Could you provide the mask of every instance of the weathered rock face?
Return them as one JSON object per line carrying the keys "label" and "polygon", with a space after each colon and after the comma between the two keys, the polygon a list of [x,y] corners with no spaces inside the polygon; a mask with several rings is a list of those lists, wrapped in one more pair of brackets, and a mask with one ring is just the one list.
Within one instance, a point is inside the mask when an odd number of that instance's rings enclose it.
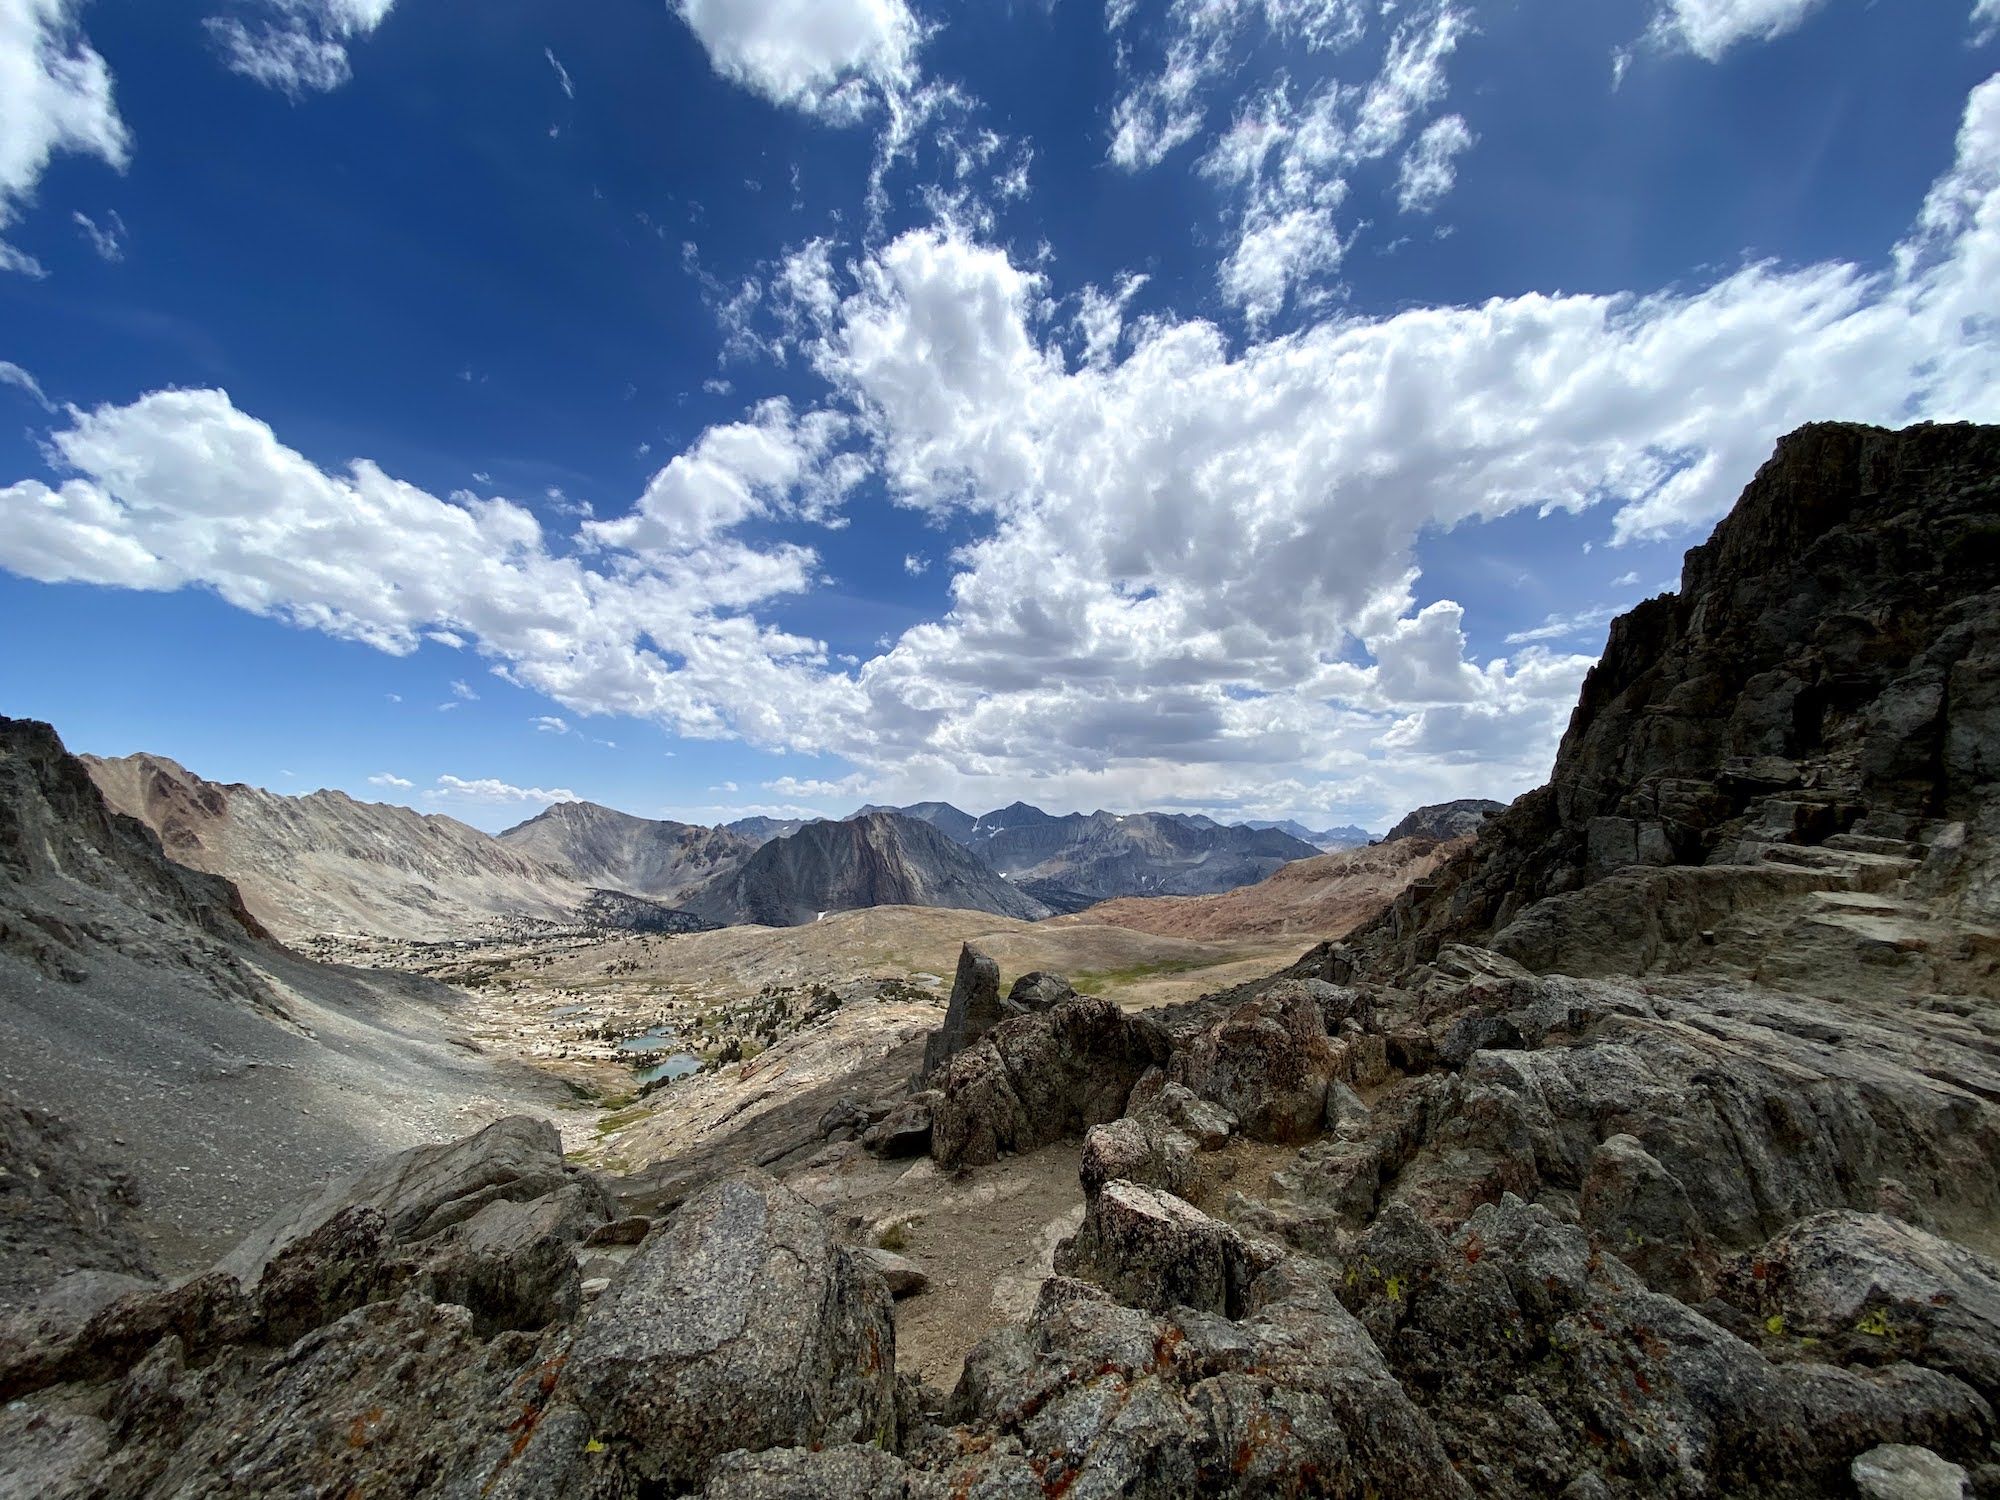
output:
{"label": "weathered rock face", "polygon": [[917,1463],[935,1467],[959,1494],[1209,1495],[1235,1497],[1302,1494],[1377,1495],[1386,1500],[1471,1496],[1425,1419],[1390,1375],[1379,1352],[1322,1279],[1296,1262],[1262,1274],[1247,1288],[1241,1320],[1186,1308],[1159,1314],[1121,1305],[1096,1288],[1058,1278],[1047,1283],[1027,1328],[1003,1330],[974,1350],[950,1413],[963,1428],[993,1436],[983,1453],[957,1459],[948,1433],[934,1447],[912,1446]]}
{"label": "weathered rock face", "polygon": [[414,1494],[478,1489],[509,1466],[518,1436],[537,1423],[577,1309],[575,1247],[603,1219],[601,1189],[563,1162],[552,1130],[542,1121],[507,1120],[450,1147],[413,1150],[327,1188],[310,1205],[255,1234],[222,1269],[179,1283],[63,1284],[0,1334],[0,1453],[32,1448],[39,1478],[50,1494],[250,1496],[321,1491]]}
{"label": "weathered rock face", "polygon": [[1081,1230],[1057,1249],[1057,1272],[1096,1283],[1125,1305],[1163,1312],[1181,1305],[1215,1313],[1241,1312],[1247,1286],[1256,1266],[1240,1235],[1168,1191],[1113,1179],[1092,1193]]}
{"label": "weathered rock face", "polygon": [[1020,976],[1004,998],[1000,994],[1000,977],[997,962],[966,945],[962,950],[943,1026],[926,1041],[924,1073],[926,1080],[950,1058],[1006,1019],[1043,1012],[1064,1001],[1076,998],[1076,991],[1062,975],[1037,971]]}
{"label": "weathered rock face", "polygon": [[[1685,963],[1679,950],[1728,923],[1739,889],[1727,880],[1660,888],[1638,878],[1552,913],[1510,946],[1505,931],[1534,907],[1622,868],[1761,863],[1764,844],[1821,846],[1849,835],[1861,841],[1832,853],[1880,858],[1920,854],[1955,823],[1986,816],[2000,760],[2000,533],[1992,523],[2000,481],[2000,429],[1920,426],[1901,432],[1831,424],[1806,427],[1786,438],[1709,542],[1688,554],[1681,592],[1651,600],[1614,623],[1604,658],[1588,677],[1549,783],[1488,822],[1476,847],[1399,905],[1360,942],[1384,975],[1432,957],[1444,942],[1488,939],[1536,969],[1598,974]],[[1959,873],[1946,899],[1990,918],[1993,883]],[[1627,919],[1652,934],[1647,942],[1620,941],[1616,928]],[[1858,861],[1829,856],[1817,866],[1851,875]]]}
{"label": "weathered rock face", "polygon": [[1594,1253],[1584,1232],[1512,1196],[1479,1209],[1448,1239],[1405,1213],[1384,1214],[1362,1237],[1340,1295],[1362,1321],[1476,1493],[1486,1495],[1576,1494],[1813,1496],[1838,1493],[1853,1457],[1880,1442],[1917,1442],[1960,1456],[1976,1451],[1989,1427],[1990,1408],[1970,1387],[1938,1371],[1909,1364],[1854,1369],[1799,1358],[1797,1343],[1766,1353],[1674,1299],[1649,1293],[1618,1259]]}
{"label": "weathered rock face", "polygon": [[1477,834],[1489,816],[1504,810],[1505,804],[1487,799],[1461,799],[1416,809],[1403,818],[1384,838],[1385,843],[1407,838],[1420,837],[1443,842]]}
{"label": "weathered rock face", "polygon": [[2000,1265],[1964,1247],[1883,1215],[1831,1211],[1805,1220],[1780,1235],[1737,1268],[1731,1279],[1733,1299],[1794,1337],[1838,1343],[1861,1358],[1909,1358],[1965,1381],[1989,1401],[2000,1401]]}
{"label": "weathered rock face", "polygon": [[1191,1048],[1175,1055],[1167,1077],[1237,1117],[1243,1132],[1256,1139],[1277,1142],[1306,1140],[1320,1132],[1328,1094],[1344,1060],[1328,1037],[1321,1002],[1314,989],[1332,989],[1315,981],[1288,981],[1238,1007]]}
{"label": "weathered rock face", "polygon": [[537,1442],[568,1443],[581,1431],[576,1462],[588,1467],[602,1449],[643,1481],[684,1487],[700,1484],[717,1458],[731,1450],[892,1441],[895,1433],[894,1338],[886,1286],[834,1243],[821,1212],[762,1174],[747,1173],[726,1179],[692,1200],[643,1246],[618,1282],[592,1309],[569,1352],[556,1400],[575,1406],[582,1423],[550,1427]]}
{"label": "weathered rock face", "polygon": [[266,1495],[279,1493],[558,1497],[698,1489],[716,1459],[730,1450],[894,1442],[897,1422],[887,1268],[863,1266],[835,1243],[821,1212],[760,1173],[731,1176],[691,1201],[641,1246],[586,1317],[573,1294],[584,1241],[630,1237],[605,1225],[595,1182],[564,1164],[545,1123],[508,1120],[451,1146],[405,1153],[323,1192],[307,1208],[254,1237],[220,1270],[173,1287],[87,1272],[91,1287],[66,1284],[0,1333],[0,1489],[11,1495],[28,1476],[48,1495]]}
{"label": "weathered rock face", "polygon": [[1147,1068],[1166,1059],[1167,1045],[1159,1030],[1143,1019],[1124,1016],[1114,1003],[1090,996],[1059,1003],[1050,1010],[1007,1020],[950,1061],[932,1081],[940,1096],[932,1109],[932,1157],[943,1168],[991,1163],[1004,1151],[1026,1151],[1082,1132],[1123,1113],[1134,1085]]}
{"label": "weathered rock face", "polygon": [[997,962],[967,945],[962,948],[942,1027],[926,1040],[924,1071],[926,1079],[948,1060],[983,1035],[1006,1016],[1000,994],[1000,976]]}

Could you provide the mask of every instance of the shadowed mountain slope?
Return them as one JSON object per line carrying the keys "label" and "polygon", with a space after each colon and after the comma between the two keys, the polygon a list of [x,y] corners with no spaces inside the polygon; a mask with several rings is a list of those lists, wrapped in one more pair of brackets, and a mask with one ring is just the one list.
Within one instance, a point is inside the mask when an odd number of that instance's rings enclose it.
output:
{"label": "shadowed mountain slope", "polygon": [[966,909],[1031,920],[1048,915],[1048,909],[1015,888],[931,824],[892,813],[877,812],[842,822],[817,822],[762,846],[739,870],[721,876],[686,899],[687,909],[714,922],[790,926],[811,922],[826,912],[885,905],[915,905]]}
{"label": "shadowed mountain slope", "polygon": [[553,1092],[524,1068],[490,1063],[456,1035],[456,994],[422,980],[313,964],[270,942],[229,881],[173,863],[148,826],[110,810],[88,771],[44,723],[0,718],[0,1093],[29,1109],[56,1115],[90,1151],[140,1175],[152,1213],[146,1230],[167,1263],[215,1246],[273,1209],[302,1183],[393,1149],[448,1135]]}

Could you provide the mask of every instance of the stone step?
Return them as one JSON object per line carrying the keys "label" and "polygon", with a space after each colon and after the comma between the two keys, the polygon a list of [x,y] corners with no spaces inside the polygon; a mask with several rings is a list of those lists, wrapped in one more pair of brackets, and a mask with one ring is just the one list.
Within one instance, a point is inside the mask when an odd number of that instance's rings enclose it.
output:
{"label": "stone step", "polygon": [[1829,836],[1820,847],[1847,852],[1874,854],[1921,861],[1927,852],[1924,845],[1907,839],[1850,832]]}
{"label": "stone step", "polygon": [[1756,849],[1752,857],[1757,863],[1817,871],[1836,876],[1844,876],[1849,885],[1862,891],[1881,891],[1891,889],[1905,880],[1919,867],[1920,861],[1901,857],[1845,850],[1817,845],[1766,844]]}
{"label": "stone step", "polygon": [[1866,960],[1881,961],[1892,957],[1925,953],[1930,950],[1935,935],[1902,917],[1860,912],[1826,912],[1810,918],[1807,926],[1837,933],[1855,942],[1858,955]]}
{"label": "stone step", "polygon": [[1848,889],[1817,890],[1808,894],[1808,900],[1816,905],[1836,911],[1888,914],[1907,914],[1920,919],[1925,915],[1922,909],[1882,894]]}

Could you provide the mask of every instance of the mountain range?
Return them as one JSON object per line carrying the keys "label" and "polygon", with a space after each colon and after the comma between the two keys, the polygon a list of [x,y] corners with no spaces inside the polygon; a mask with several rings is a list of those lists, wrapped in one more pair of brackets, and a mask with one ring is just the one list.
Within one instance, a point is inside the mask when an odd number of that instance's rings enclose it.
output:
{"label": "mountain range", "polygon": [[1314,830],[1295,820],[1267,821],[1252,820],[1241,825],[1253,829],[1277,829],[1329,853],[1364,846],[1377,840],[1377,835],[1357,825],[1348,825],[1322,830]]}
{"label": "mountain range", "polygon": [[421,814],[402,806],[360,802],[339,791],[324,790],[293,798],[239,783],[212,783],[163,756],[142,754],[113,759],[79,757],[109,805],[151,827],[173,861],[235,882],[247,909],[263,924],[286,940],[335,932],[423,940],[461,935],[472,928],[513,920],[576,922],[591,900],[591,883],[447,816]]}
{"label": "mountain range", "polygon": [[1208,894],[1257,883],[1286,863],[1322,853],[1315,844],[1273,825],[1225,825],[1204,815],[1162,813],[1053,815],[1022,801],[975,818],[948,803],[933,802],[882,810],[924,820],[975,852],[981,860],[1053,908],[1065,911],[1120,896]]}
{"label": "mountain range", "polygon": [[[244,784],[211,782],[162,756],[139,754],[112,759],[81,757],[107,803],[152,828],[176,862],[233,880],[253,918],[286,941],[331,933],[434,942],[521,924],[675,931],[717,924],[795,925],[832,910],[891,904],[951,906],[1029,920],[1121,897],[1215,894],[1249,885],[1364,830],[1313,831],[1298,825],[1226,825],[1198,813],[1053,814],[1021,801],[976,817],[944,801],[862,809],[847,821],[746,818],[719,828],[640,817],[586,801],[561,802],[494,837],[441,814],[360,801],[336,790],[289,797]],[[1441,823],[1426,836],[1451,837],[1466,830]]]}

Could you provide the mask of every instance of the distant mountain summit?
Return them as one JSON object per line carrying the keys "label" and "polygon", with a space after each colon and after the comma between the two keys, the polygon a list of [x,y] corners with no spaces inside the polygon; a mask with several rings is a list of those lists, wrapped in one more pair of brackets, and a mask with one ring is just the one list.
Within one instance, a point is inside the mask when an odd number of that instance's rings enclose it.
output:
{"label": "distant mountain summit", "polygon": [[969,843],[979,822],[976,818],[947,802],[929,801],[898,808],[878,805],[865,806],[857,810],[856,817],[879,812],[890,812],[917,819],[929,823],[959,843]]}
{"label": "distant mountain summit", "polygon": [[747,840],[753,848],[778,837],[783,837],[796,832],[812,820],[802,819],[776,819],[766,816],[750,816],[722,825],[725,830]]}
{"label": "distant mountain summit", "polygon": [[1503,811],[1507,804],[1485,799],[1461,799],[1419,808],[1411,812],[1386,835],[1385,842],[1414,837],[1446,841],[1476,834],[1489,815]]}
{"label": "distant mountain summit", "polygon": [[812,922],[826,912],[884,905],[910,905],[966,909],[1034,921],[1050,914],[1049,909],[1013,886],[929,822],[888,811],[875,811],[841,822],[816,822],[763,845],[739,869],[719,876],[684,902],[690,911],[717,923],[795,926]]}
{"label": "distant mountain summit", "polygon": [[667,820],[649,820],[589,802],[556,803],[537,816],[498,834],[499,842],[567,873],[583,883],[673,903],[722,872],[737,868],[754,852],[759,842],[725,828],[710,828]]}
{"label": "distant mountain summit", "polygon": [[1156,813],[1122,815],[1103,812],[1055,817],[1021,803],[980,820],[970,847],[998,871],[1024,885],[1057,889],[1096,901],[1125,895],[1208,894],[1262,881],[1287,862],[1318,856],[1320,849],[1281,830],[1220,825],[1205,817]]}
{"label": "distant mountain summit", "polygon": [[1213,893],[1260,881],[1291,860],[1313,857],[1322,851],[1311,842],[1269,825],[1224,825],[1204,815],[1161,813],[1114,814],[1103,812],[1055,815],[1022,800],[975,818],[948,803],[928,802],[901,808],[863,808],[864,814],[884,811],[927,822],[968,848],[976,857],[1052,909],[1067,912],[1117,896]]}
{"label": "distant mountain summit", "polygon": [[1313,830],[1295,820],[1276,821],[1249,821],[1242,825],[1252,829],[1277,829],[1326,852],[1362,847],[1376,840],[1376,835],[1356,824],[1322,830]]}
{"label": "distant mountain summit", "polygon": [[1083,815],[1073,814],[1066,818],[1056,816],[1025,802],[1018,801],[1003,808],[986,814],[977,819],[967,841],[976,842],[988,839],[1001,833],[1042,828],[1069,822]]}

